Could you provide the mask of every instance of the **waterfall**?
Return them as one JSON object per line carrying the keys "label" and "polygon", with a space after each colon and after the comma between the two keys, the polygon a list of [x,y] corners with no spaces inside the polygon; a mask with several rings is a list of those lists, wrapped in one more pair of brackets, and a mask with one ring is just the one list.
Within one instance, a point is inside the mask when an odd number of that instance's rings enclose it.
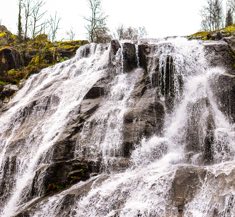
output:
{"label": "waterfall", "polygon": [[[0,132],[0,217],[22,216],[20,214],[37,217],[51,216],[92,217],[134,217],[139,216],[148,217],[169,216],[188,217],[235,216],[234,194],[235,126],[226,113],[221,110],[221,104],[215,93],[220,78],[227,75],[224,67],[212,67],[205,51],[205,44],[199,41],[189,41],[183,38],[175,38],[135,45],[131,44],[92,44],[83,46],[72,59],[43,70],[39,74],[31,76],[1,113]],[[68,174],[80,174],[71,176],[76,178],[86,173],[83,167],[87,164],[90,172],[85,179],[73,182],[54,192],[50,191],[45,186],[49,182],[46,177],[54,173],[53,166],[59,170],[65,168]],[[135,66],[125,65],[134,60]],[[78,165],[84,166],[77,170]],[[58,177],[51,175],[53,180]],[[59,177],[64,182],[64,177]]]}
{"label": "waterfall", "polygon": [[[80,59],[73,64],[73,60],[58,65],[53,68],[49,68],[43,71],[38,75],[31,77],[24,87],[15,97],[12,102],[13,106],[2,116],[3,122],[0,127],[1,131],[1,139],[4,151],[1,157],[1,170],[3,175],[4,163],[4,158],[11,157],[11,149],[13,145],[18,146],[16,152],[17,156],[15,164],[16,169],[15,173],[10,181],[14,192],[6,192],[6,197],[4,194],[5,206],[2,212],[2,216],[11,216],[15,211],[16,206],[27,196],[29,189],[27,188],[33,180],[33,176],[40,162],[42,164],[48,153],[46,153],[59,137],[61,132],[69,120],[72,111],[78,107],[85,95],[94,84],[105,75],[103,68],[107,62],[109,50],[103,51],[104,47],[93,45],[91,48],[91,55],[87,60]],[[26,132],[20,132],[20,128],[25,124]],[[4,141],[4,138],[8,133],[11,139]],[[23,146],[20,143],[21,137],[24,139]],[[28,134],[25,139],[20,133]],[[30,106],[32,110],[29,111]],[[104,59],[102,59],[102,53]]]}

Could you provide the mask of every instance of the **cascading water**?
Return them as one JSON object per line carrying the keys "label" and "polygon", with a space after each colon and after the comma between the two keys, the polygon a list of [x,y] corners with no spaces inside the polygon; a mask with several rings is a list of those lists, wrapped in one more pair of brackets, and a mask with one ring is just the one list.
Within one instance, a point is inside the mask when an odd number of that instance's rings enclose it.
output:
{"label": "cascading water", "polygon": [[[1,114],[0,139],[2,150],[0,154],[0,182],[1,186],[0,207],[0,216],[9,217],[26,212],[28,216],[41,217],[48,216],[107,217],[122,216],[131,217],[144,216],[149,217],[178,216],[192,217],[235,216],[234,174],[235,134],[234,125],[220,109],[220,105],[214,93],[214,83],[220,76],[225,74],[225,69],[210,66],[206,57],[204,45],[200,42],[180,38],[166,40],[144,45],[147,49],[141,51],[141,45],[135,46],[135,51],[132,57],[137,62],[135,70],[126,71],[124,62],[127,57],[123,57],[123,45],[113,53],[113,47],[106,45],[87,45],[78,50],[77,56],[66,62],[44,70],[40,73],[31,77]],[[100,175],[95,174],[87,180],[76,183],[52,195],[32,194],[32,188],[37,173],[43,168],[53,163],[52,149],[63,138],[63,134],[75,136],[71,143],[75,140],[73,159],[82,159],[100,162]],[[149,122],[147,115],[152,109],[164,107],[165,114],[161,132],[157,132],[157,127],[142,124],[141,115],[145,124]],[[81,125],[75,133],[67,129],[79,116]],[[150,138],[146,132],[150,126],[154,129]],[[150,95],[154,105],[147,106]],[[96,90],[100,93],[95,98],[92,90]],[[155,109],[154,115],[159,117],[159,110]],[[153,123],[159,124],[161,118],[157,118]],[[142,133],[133,132],[145,127]],[[121,164],[125,164],[125,170],[121,169]],[[130,141],[137,141],[131,147]],[[143,61],[147,66],[143,67]]]}
{"label": "cascading water", "polygon": [[[17,157],[15,163],[16,170],[9,184],[12,188],[12,192],[5,192],[3,204],[2,216],[12,216],[16,208],[23,200],[30,190],[27,188],[33,178],[33,174],[37,169],[40,162],[46,157],[46,153],[59,137],[61,131],[69,120],[71,111],[77,108],[88,91],[98,80],[105,76],[105,72],[103,69],[108,62],[108,56],[109,52],[108,47],[106,49],[100,46],[92,45],[90,49],[92,54],[91,57],[85,60],[78,57],[83,50],[78,53],[76,62],[70,61],[42,71],[39,75],[31,77],[24,87],[13,100],[13,106],[0,118],[4,121],[1,124],[1,139],[4,152],[1,157],[1,174],[4,175],[4,159],[11,157],[11,145],[18,145],[16,152]],[[22,133],[28,134],[23,143],[23,147],[19,142],[24,135],[18,135],[20,128],[25,124],[30,126],[24,128],[28,131]],[[28,114],[27,107],[33,107],[32,114]],[[8,133],[10,137],[8,141],[3,139]],[[36,101],[40,97],[42,101]],[[47,102],[42,102],[48,98]],[[61,83],[57,81],[65,81]],[[1,177],[3,182],[4,177]]]}

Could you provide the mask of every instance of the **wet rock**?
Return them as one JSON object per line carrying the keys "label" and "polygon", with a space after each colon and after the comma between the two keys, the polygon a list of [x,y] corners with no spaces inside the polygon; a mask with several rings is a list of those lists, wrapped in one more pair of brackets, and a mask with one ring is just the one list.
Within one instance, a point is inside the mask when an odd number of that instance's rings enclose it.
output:
{"label": "wet rock", "polygon": [[216,67],[223,67],[229,73],[234,75],[235,73],[234,64],[235,60],[235,56],[233,51],[230,47],[228,43],[222,41],[220,42],[211,42],[205,43],[206,56],[211,66]]}
{"label": "wet rock", "polygon": [[93,173],[99,173],[99,170],[100,166],[94,162],[83,162],[76,160],[68,161],[63,161],[55,163],[49,164],[51,165],[46,166],[40,170],[38,170],[34,178],[31,192],[31,196],[33,197],[37,195],[38,196],[43,196],[49,194],[53,194],[59,191],[63,190],[80,181],[84,181],[90,178],[90,174]]}
{"label": "wet rock", "polygon": [[[189,106],[188,110],[188,114],[189,118],[187,120],[186,140],[187,142],[186,149],[189,153],[200,154],[201,155],[198,160],[202,163],[208,164],[213,162],[213,147],[215,124],[212,113],[211,108],[211,106],[207,98],[202,98],[204,99],[201,99],[197,102]],[[202,121],[201,117],[202,117],[204,113],[204,118]],[[206,115],[205,111],[209,111],[207,115]],[[190,155],[189,158],[190,160]]]}
{"label": "wet rock", "polygon": [[0,86],[0,99],[2,99],[2,100],[6,98],[10,98],[13,94],[19,90],[18,86],[16,85],[9,85],[11,84],[3,86],[2,85],[2,89]]}
{"label": "wet rock", "polygon": [[14,216],[15,217],[30,217],[30,216],[29,212],[25,211],[25,212],[20,213]]}
{"label": "wet rock", "polygon": [[149,138],[151,136],[156,133],[160,135],[162,131],[164,122],[165,112],[165,108],[163,104],[157,100],[153,93],[147,91],[140,99],[136,101],[135,107],[129,109],[126,113],[124,117],[123,141],[124,157],[128,157],[130,154],[134,144],[138,144],[143,137]]}
{"label": "wet rock", "polygon": [[84,100],[82,103],[77,118],[71,121],[67,126],[66,131],[61,134],[60,138],[51,149],[52,156],[52,160],[56,162],[63,160],[63,161],[73,159],[75,156],[75,149],[79,142],[79,140],[81,136],[82,129],[85,121],[87,119],[95,112],[99,105],[100,101],[98,100]]}
{"label": "wet rock", "polygon": [[206,175],[206,170],[202,169],[203,168],[188,166],[190,167],[181,167],[177,169],[172,185],[172,193],[171,197],[173,204],[177,207],[179,212],[182,213],[184,209],[184,206],[192,200],[202,184],[202,179],[203,181]]}
{"label": "wet rock", "polygon": [[137,66],[137,62],[136,49],[135,44],[128,43],[124,43],[123,46],[123,68],[124,72],[129,72],[136,68]]}
{"label": "wet rock", "polygon": [[224,39],[222,38],[226,36],[224,35],[220,32],[217,32],[210,35],[210,37],[211,40],[219,40]]}
{"label": "wet rock", "polygon": [[219,108],[230,120],[230,122],[235,123],[235,77],[232,73],[232,75],[228,74],[222,74],[224,75],[219,75],[212,81],[212,85],[213,91],[215,95],[216,99],[219,103],[218,104]]}
{"label": "wet rock", "polygon": [[0,75],[2,75],[7,71],[13,69],[17,69],[21,67],[23,65],[23,61],[21,56],[20,53],[13,48],[9,47],[4,48],[0,49]]}
{"label": "wet rock", "polygon": [[1,174],[4,178],[0,184],[0,205],[9,198],[6,197],[7,194],[5,193],[9,190],[7,189],[12,189],[14,186],[13,178],[16,171],[17,165],[17,160],[16,156],[12,156],[11,158],[9,155],[5,161],[3,167],[1,171],[2,174]]}
{"label": "wet rock", "polygon": [[[100,116],[99,109],[105,101],[115,74],[112,69],[108,69],[108,76],[98,81],[86,94],[80,105],[73,109],[68,115],[70,120],[64,127],[57,140],[47,154],[39,160],[37,170],[26,202],[38,196],[41,198],[32,207],[46,198],[62,191],[67,194],[60,203],[61,216],[69,215],[74,202],[89,191],[94,183],[92,177],[102,172],[101,158],[102,150],[97,150],[94,139],[90,141],[89,137],[99,131],[104,135],[107,127],[107,119],[100,119],[95,116]],[[125,111],[122,129],[122,152],[115,155],[115,160],[111,166],[114,171],[121,171],[128,167],[130,155],[135,145],[139,144],[142,138],[148,138],[155,134],[160,137],[163,133],[165,115],[170,109],[175,96],[174,89],[174,62],[172,56],[167,56],[165,71],[159,69],[159,59],[154,57],[153,51],[156,47],[146,44],[138,45],[140,65],[143,69],[134,70],[137,65],[136,49],[134,44],[126,43],[123,46],[124,72],[141,73],[132,92]],[[216,96],[220,102],[219,109],[231,118],[231,122],[235,120],[234,100],[235,96],[234,74],[232,70],[233,57],[228,57],[230,50],[229,45],[225,43],[210,44],[206,46],[211,65],[227,67],[231,71],[226,75],[220,75],[212,86]],[[31,125],[54,113],[53,107],[57,107],[60,101],[59,97],[51,95],[42,99],[38,96],[18,112],[17,119],[21,125],[6,152],[17,156],[32,129]],[[214,138],[214,121],[210,114],[205,117],[205,140],[200,141],[200,131],[198,131],[200,120],[196,117],[200,116],[204,108],[209,111],[208,99],[203,99],[198,104],[194,103],[189,109],[193,114],[187,114],[190,127],[187,137],[189,143],[186,147],[187,151],[194,154],[201,153],[202,164],[210,164],[213,160],[212,146]],[[185,206],[192,201],[201,185],[201,181],[205,180],[207,173],[204,168],[186,166],[177,169],[172,185],[171,200],[179,216],[183,216]],[[4,168],[3,175],[10,178],[1,184],[2,189],[9,188],[11,175],[15,170],[14,158]],[[224,174],[215,181],[224,179],[225,186],[234,186],[234,181],[227,181],[228,177]],[[116,54],[121,45],[116,41],[112,41],[111,45],[112,53]],[[86,58],[90,53],[91,46],[85,46],[82,55]],[[74,184],[91,179],[81,187],[69,189]],[[31,216],[30,212],[24,211],[18,216]],[[165,152],[167,149],[165,144],[159,147]],[[100,144],[104,138],[97,136],[99,140]],[[231,196],[230,201],[230,205],[234,200]],[[115,122],[111,127],[115,130]],[[157,152],[153,159],[157,160]],[[17,91],[15,87],[11,87],[12,90]],[[105,122],[99,125],[100,120]],[[3,86],[0,91],[5,91]],[[101,125],[103,129],[96,127]],[[0,195],[5,194],[1,190]],[[217,53],[212,55],[211,51]],[[161,96],[165,97],[163,101]]]}
{"label": "wet rock", "polygon": [[138,45],[139,62],[141,68],[142,66],[143,70],[144,68],[147,73],[148,69],[148,55],[150,54],[151,48],[148,44],[140,44],[142,45]]}
{"label": "wet rock", "polygon": [[91,52],[91,48],[90,50],[91,47],[88,45],[84,45],[86,46],[83,46],[79,52],[81,58],[84,57],[85,58],[89,56]]}
{"label": "wet rock", "polygon": [[99,104],[101,103],[102,99],[100,98],[96,99],[88,99],[83,101],[81,105],[80,111],[82,115],[83,118],[84,116],[87,117],[91,115],[99,108]]}
{"label": "wet rock", "polygon": [[111,43],[111,47],[113,55],[116,55],[117,51],[121,48],[121,46],[118,40],[112,40]]}
{"label": "wet rock", "polygon": [[18,86],[16,85],[12,85],[8,84],[10,85],[0,85],[0,108],[4,107],[4,105],[8,105],[7,104],[15,93],[19,90]]}
{"label": "wet rock", "polygon": [[[76,211],[74,209],[70,209],[74,206],[74,203],[80,199],[85,195],[93,188],[100,185],[106,180],[110,177],[109,176],[104,174],[94,177],[93,177],[80,186],[79,186],[75,188],[67,189],[67,193],[66,194],[62,199],[60,204],[58,204],[55,215],[66,217],[70,215],[76,215]],[[38,207],[37,205],[41,203],[43,203],[42,204],[46,202],[50,196],[49,194],[48,196],[42,197],[29,204],[17,213],[14,217],[28,217],[32,216],[35,211]]]}
{"label": "wet rock", "polygon": [[234,53],[235,51],[235,36],[232,36],[228,37],[224,37],[223,40],[228,43],[229,46]]}
{"label": "wet rock", "polygon": [[205,138],[203,142],[204,142],[203,151],[203,159],[205,164],[209,164],[213,162],[214,158],[213,146],[215,139],[214,131],[215,129],[215,122],[213,118],[213,115],[210,113],[206,120],[207,124],[206,129],[206,134]]}
{"label": "wet rock", "polygon": [[105,93],[105,88],[101,86],[93,86],[88,92],[84,98],[85,99],[93,99],[98,98],[104,95]]}

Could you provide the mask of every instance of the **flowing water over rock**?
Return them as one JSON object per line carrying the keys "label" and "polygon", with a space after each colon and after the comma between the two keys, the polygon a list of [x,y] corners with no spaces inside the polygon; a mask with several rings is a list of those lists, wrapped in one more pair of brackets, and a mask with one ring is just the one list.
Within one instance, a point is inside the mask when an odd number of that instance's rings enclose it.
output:
{"label": "flowing water over rock", "polygon": [[205,43],[178,38],[149,42],[139,42],[138,45],[113,41],[109,44],[103,45],[90,44],[80,48],[74,58],[65,62],[43,70],[39,74],[31,76],[22,88],[1,112],[0,119],[0,216],[5,217],[17,216],[22,217],[28,216],[41,217],[47,216],[108,217],[120,216],[133,217],[176,217],[230,217],[235,216],[235,124],[235,85],[234,58],[227,43],[223,42],[215,43],[211,42]]}

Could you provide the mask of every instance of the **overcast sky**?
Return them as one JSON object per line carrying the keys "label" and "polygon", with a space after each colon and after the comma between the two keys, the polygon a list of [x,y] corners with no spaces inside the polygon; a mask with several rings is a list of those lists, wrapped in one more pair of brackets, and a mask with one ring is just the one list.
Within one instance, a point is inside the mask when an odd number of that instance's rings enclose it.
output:
{"label": "overcast sky", "polygon": [[[167,36],[180,36],[194,33],[200,30],[200,24],[201,20],[200,15],[200,10],[206,0],[103,0],[103,10],[108,16],[108,26],[111,30],[115,30],[119,25],[123,24],[126,26],[132,26],[136,27],[141,26],[145,26],[149,37],[155,38]],[[57,11],[61,19],[61,26],[60,33],[58,38],[66,38],[65,32],[72,28],[76,33],[76,38],[81,39],[85,38],[86,34],[84,26],[85,25],[83,17],[90,13],[86,0],[45,0],[46,4],[45,9],[51,14]],[[17,4],[18,0],[0,0],[0,19],[3,25],[6,25],[11,31],[16,32],[17,12]]]}

